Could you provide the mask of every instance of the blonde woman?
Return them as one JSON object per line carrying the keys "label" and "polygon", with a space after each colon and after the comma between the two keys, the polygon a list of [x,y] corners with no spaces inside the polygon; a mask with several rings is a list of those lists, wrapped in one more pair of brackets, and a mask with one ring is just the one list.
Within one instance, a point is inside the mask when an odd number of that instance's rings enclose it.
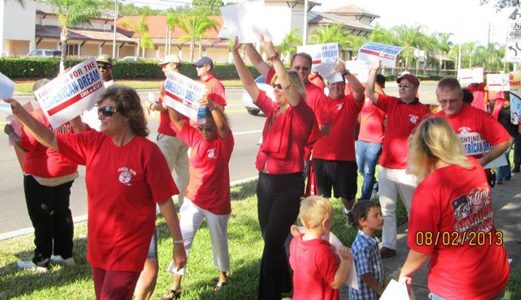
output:
{"label": "blonde woman", "polygon": [[408,235],[409,254],[401,270],[400,279],[410,285],[413,274],[430,260],[428,284],[432,299],[502,299],[509,276],[509,267],[501,233],[494,226],[491,202],[491,190],[481,164],[475,158],[465,157],[463,146],[447,121],[441,117],[425,119],[420,125],[410,141],[410,170],[422,181],[416,189],[413,196]]}
{"label": "blonde woman", "polygon": [[274,90],[274,99],[270,99],[265,92],[260,90],[245,65],[239,53],[239,45],[236,39],[232,49],[235,64],[244,87],[256,104],[267,117],[263,132],[263,142],[257,155],[256,166],[259,173],[259,179],[257,188],[258,208],[258,216],[263,238],[265,243],[262,257],[258,299],[281,299],[281,292],[287,292],[291,290],[291,279],[288,262],[284,249],[284,242],[289,233],[290,227],[295,221],[298,215],[300,199],[304,191],[303,165],[304,157],[304,145],[317,140],[319,131],[314,115],[310,107],[305,103],[306,93],[302,80],[295,71],[286,71],[280,59],[271,42],[262,43],[265,52],[275,68],[276,76],[272,82]]}

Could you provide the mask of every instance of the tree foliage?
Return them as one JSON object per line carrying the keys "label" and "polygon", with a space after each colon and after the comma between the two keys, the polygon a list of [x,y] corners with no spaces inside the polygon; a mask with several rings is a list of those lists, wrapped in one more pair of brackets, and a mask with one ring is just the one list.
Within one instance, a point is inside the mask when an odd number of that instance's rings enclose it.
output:
{"label": "tree foliage", "polygon": [[209,12],[210,15],[221,15],[220,8],[220,7],[225,5],[222,0],[193,0],[192,6],[196,9],[203,9]]}
{"label": "tree foliage", "polygon": [[138,44],[142,51],[142,56],[144,59],[145,53],[145,49],[150,49],[155,48],[154,44],[148,33],[149,28],[146,22],[146,16],[141,16],[140,20],[137,24],[129,21],[128,19],[124,20],[123,24],[122,24],[124,28],[130,28],[136,35],[138,39]]}
{"label": "tree foliage", "polygon": [[296,46],[302,45],[302,40],[298,31],[297,28],[292,28],[290,31],[284,38],[280,45],[277,46],[279,52],[284,54],[287,59],[294,53],[296,53]]}

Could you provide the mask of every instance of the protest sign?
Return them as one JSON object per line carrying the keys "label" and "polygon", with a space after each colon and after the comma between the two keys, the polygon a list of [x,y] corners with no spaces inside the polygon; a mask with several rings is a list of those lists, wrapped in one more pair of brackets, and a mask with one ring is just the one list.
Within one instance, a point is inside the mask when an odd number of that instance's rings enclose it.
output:
{"label": "protest sign", "polygon": [[510,89],[510,79],[509,74],[487,74],[487,80],[488,90],[496,92],[501,91],[509,91]]}
{"label": "protest sign", "polygon": [[338,43],[334,42],[336,43],[318,44],[314,45],[298,46],[296,51],[299,53],[303,52],[309,54],[312,58],[312,63],[314,65],[323,63],[323,62],[331,60],[335,62],[339,59],[339,50]]}
{"label": "protest sign", "polygon": [[521,111],[521,98],[518,94],[511,92],[510,95],[510,103],[511,117],[511,121],[512,123],[517,125],[520,123]]}
{"label": "protest sign", "polygon": [[0,112],[2,112],[9,115],[12,115],[11,105],[7,103],[3,102],[0,102]]}
{"label": "protest sign", "polygon": [[332,75],[336,72],[335,69],[337,65],[338,64],[334,61],[326,61],[322,63],[317,65],[316,65],[314,69],[318,72],[324,77],[326,78],[331,76]]}
{"label": "protest sign", "polygon": [[459,82],[463,85],[467,85],[473,83],[482,83],[484,80],[483,72],[483,68],[474,68],[470,69],[460,69],[458,72],[458,78]]}
{"label": "protest sign", "polygon": [[353,75],[361,82],[363,83],[367,82],[369,74],[370,68],[370,64],[365,61],[358,60],[354,61],[346,61],[345,64],[346,69]]}
{"label": "protest sign", "polygon": [[0,72],[0,99],[5,99],[12,98],[13,90],[14,92],[15,83],[10,79]]}
{"label": "protest sign", "polygon": [[206,92],[206,88],[204,84],[195,81],[185,76],[175,72],[170,72],[166,78],[165,87],[164,103],[194,121],[198,121],[198,112],[200,108],[199,100],[205,96]]}
{"label": "protest sign", "polygon": [[57,127],[79,115],[84,111],[90,109],[94,106],[99,94],[104,91],[104,87],[95,58],[92,57],[87,60],[75,66],[36,91],[35,96],[39,104],[50,123],[53,128]]}
{"label": "protest sign", "polygon": [[358,52],[358,60],[366,61],[370,63],[374,61],[380,60],[383,67],[384,66],[391,67],[391,68],[395,67],[398,54],[403,50],[403,47],[394,46],[371,42],[369,42],[361,47]]}
{"label": "protest sign", "polygon": [[[409,295],[407,287],[405,282],[398,282],[393,279],[392,279],[386,287],[383,293],[379,299],[382,300],[393,300],[397,299],[406,300],[411,300],[415,299],[414,295],[413,294]],[[411,292],[412,294],[412,289]]]}
{"label": "protest sign", "polygon": [[509,73],[510,85],[510,91],[516,91],[521,92],[521,71],[514,71]]}
{"label": "protest sign", "polygon": [[218,37],[232,39],[238,36],[239,42],[242,43],[252,43],[259,42],[259,38],[260,34],[263,34],[266,41],[271,41],[272,39],[268,29],[267,23],[266,12],[264,1],[246,1],[238,4],[226,6],[220,8],[224,23]]}

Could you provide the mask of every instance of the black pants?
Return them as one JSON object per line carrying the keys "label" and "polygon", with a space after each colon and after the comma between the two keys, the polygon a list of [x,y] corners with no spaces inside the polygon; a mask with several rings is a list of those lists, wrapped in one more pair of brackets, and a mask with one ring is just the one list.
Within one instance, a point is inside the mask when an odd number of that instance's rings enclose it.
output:
{"label": "black pants", "polygon": [[284,247],[284,243],[290,231],[290,227],[295,221],[299,212],[300,199],[304,191],[304,181],[302,173],[287,174],[279,175],[260,173],[257,187],[258,209],[258,217],[264,241],[264,249],[261,264],[258,300],[273,299],[281,300],[281,292],[287,292],[291,290],[292,279],[289,270],[289,266]]}
{"label": "black pants", "polygon": [[514,168],[515,168],[519,169],[521,164],[521,134],[517,134],[519,135],[514,139]]}
{"label": "black pants", "polygon": [[65,259],[72,257],[73,241],[73,221],[69,203],[70,191],[73,181],[68,182],[55,187],[41,186],[31,175],[24,175],[24,188],[27,207],[30,218],[35,231],[35,238],[34,242],[36,247],[34,251],[33,263],[37,263],[50,257],[53,253],[53,240],[54,242],[54,255],[60,255]]}

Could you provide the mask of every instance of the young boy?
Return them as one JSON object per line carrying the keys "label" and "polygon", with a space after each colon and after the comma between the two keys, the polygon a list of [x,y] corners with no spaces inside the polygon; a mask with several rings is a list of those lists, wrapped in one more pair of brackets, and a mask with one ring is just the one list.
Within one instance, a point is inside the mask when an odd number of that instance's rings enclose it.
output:
{"label": "young boy", "polygon": [[349,287],[349,294],[350,300],[377,300],[384,290],[384,273],[382,261],[378,247],[378,243],[374,234],[376,230],[381,230],[383,225],[383,219],[380,204],[372,201],[366,200],[357,202],[353,209],[353,214],[354,222],[359,228],[358,233],[352,245],[352,254],[354,259],[357,272],[359,290]]}
{"label": "young boy", "polygon": [[294,271],[293,278],[294,289],[293,300],[306,299],[322,299],[326,300],[335,299],[339,299],[338,289],[346,279],[352,259],[349,249],[343,245],[336,251],[340,257],[340,261],[335,253],[331,248],[331,244],[320,237],[329,234],[331,228],[333,208],[328,200],[319,196],[311,196],[302,200],[300,206],[300,219],[306,230],[306,233],[295,236],[290,245],[290,265]]}

